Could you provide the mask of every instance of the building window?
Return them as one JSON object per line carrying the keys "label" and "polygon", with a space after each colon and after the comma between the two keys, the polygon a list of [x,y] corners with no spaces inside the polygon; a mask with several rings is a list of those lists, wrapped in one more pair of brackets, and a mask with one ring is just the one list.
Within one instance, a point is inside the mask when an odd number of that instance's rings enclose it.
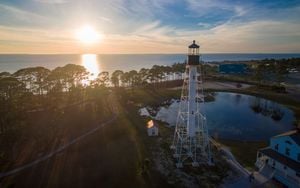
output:
{"label": "building window", "polygon": [[278,150],[279,146],[279,144],[276,144],[275,147],[276,150]]}
{"label": "building window", "polygon": [[288,148],[286,148],[285,153],[288,157],[290,154],[290,149]]}
{"label": "building window", "polygon": [[273,160],[272,166],[275,167],[276,166],[276,162],[274,161]]}
{"label": "building window", "polygon": [[195,80],[195,76],[193,76],[193,80]]}
{"label": "building window", "polygon": [[300,161],[300,153],[298,153],[298,155],[297,160]]}
{"label": "building window", "polygon": [[296,176],[299,177],[300,177],[300,173],[296,173]]}
{"label": "building window", "polygon": [[293,144],[291,142],[287,140],[287,141],[284,142],[288,144],[290,145]]}
{"label": "building window", "polygon": [[284,166],[284,170],[288,169],[286,168],[288,167]]}

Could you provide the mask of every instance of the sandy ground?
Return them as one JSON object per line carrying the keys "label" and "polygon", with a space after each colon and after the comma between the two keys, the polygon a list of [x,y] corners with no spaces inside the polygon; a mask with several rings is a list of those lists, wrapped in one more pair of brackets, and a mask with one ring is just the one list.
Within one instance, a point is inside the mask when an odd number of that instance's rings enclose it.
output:
{"label": "sandy ground", "polygon": [[204,89],[245,89],[250,87],[252,85],[246,84],[241,84],[241,87],[237,87],[237,83],[235,82],[221,82],[213,81],[209,81],[204,83]]}
{"label": "sandy ground", "polygon": [[[207,81],[203,83],[204,90],[205,89],[244,89],[248,88],[253,85],[245,84],[241,84],[241,87],[238,88],[236,82],[225,82],[211,81]],[[176,89],[181,89],[181,87],[176,87],[171,89],[178,90]]]}
{"label": "sandy ground", "polygon": [[286,88],[287,92],[289,93],[290,97],[297,101],[300,101],[300,84],[296,84],[298,85],[287,85]]}

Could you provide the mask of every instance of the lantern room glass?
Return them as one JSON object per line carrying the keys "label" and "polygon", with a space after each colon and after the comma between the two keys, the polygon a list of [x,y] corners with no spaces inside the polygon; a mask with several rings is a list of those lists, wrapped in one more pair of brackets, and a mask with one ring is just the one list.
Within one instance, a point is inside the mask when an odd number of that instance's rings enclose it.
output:
{"label": "lantern room glass", "polygon": [[188,53],[188,55],[199,55],[199,48],[189,48]]}

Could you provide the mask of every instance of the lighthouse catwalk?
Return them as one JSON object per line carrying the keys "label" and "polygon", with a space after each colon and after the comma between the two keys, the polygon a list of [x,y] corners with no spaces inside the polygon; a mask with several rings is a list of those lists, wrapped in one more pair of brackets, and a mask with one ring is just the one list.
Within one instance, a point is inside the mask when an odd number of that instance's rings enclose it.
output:
{"label": "lighthouse catwalk", "polygon": [[183,167],[184,164],[190,164],[195,167],[199,166],[201,164],[207,164],[212,165],[212,160],[211,151],[208,132],[206,124],[206,118],[204,114],[200,111],[204,104],[203,85],[201,72],[200,67],[200,56],[199,51],[200,47],[194,42],[189,46],[187,60],[185,76],[182,90],[176,126],[174,134],[174,138],[173,143],[171,147],[174,151],[174,156],[176,160],[176,166],[179,168]]}

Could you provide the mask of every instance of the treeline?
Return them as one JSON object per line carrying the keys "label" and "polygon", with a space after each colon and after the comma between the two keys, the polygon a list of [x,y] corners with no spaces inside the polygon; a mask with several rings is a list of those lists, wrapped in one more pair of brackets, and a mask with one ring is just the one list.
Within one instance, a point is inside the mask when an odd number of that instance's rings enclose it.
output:
{"label": "treeline", "polygon": [[[110,76],[109,72],[102,72],[93,80],[89,80],[90,74],[83,66],[73,64],[69,64],[62,67],[58,67],[52,70],[42,67],[34,67],[21,69],[12,74],[5,72],[0,72],[0,133],[5,131],[6,127],[22,119],[27,111],[31,111],[44,108],[58,108],[58,105],[67,100],[68,103],[84,100],[88,96],[92,95],[93,91],[111,86],[116,87],[143,87],[148,86],[152,87],[163,86],[165,81],[182,80],[182,76],[185,71],[186,62],[182,63],[176,63],[170,66],[164,66],[154,65],[151,69],[143,68],[138,71],[134,70],[128,71],[116,70]],[[267,72],[276,73],[278,82],[282,80],[283,75],[287,74],[290,69],[297,69],[299,72],[300,58],[293,58],[281,60],[267,59],[255,62],[257,66],[252,66],[254,78],[261,82]],[[203,75],[218,74],[218,69],[217,65],[207,64],[201,64],[201,68]]]}
{"label": "treeline", "polygon": [[132,87],[155,83],[170,79],[175,79],[175,75],[171,78],[170,74],[181,76],[185,69],[185,65],[182,63],[176,63],[171,66],[158,66],[156,65],[149,69],[144,68],[139,71],[131,70],[133,71],[125,72],[118,70],[114,71],[110,77],[109,72],[102,72],[93,80],[88,79],[91,75],[83,66],[72,64],[68,64],[62,67],[58,67],[51,71],[49,69],[42,67],[34,67],[21,69],[12,74],[5,72],[0,72],[0,133],[2,133],[13,127],[13,125],[20,125],[23,123],[27,113],[42,110],[49,109],[53,110],[58,109],[64,104],[70,104],[99,96],[99,92],[103,92],[107,86],[122,87],[120,86]]}
{"label": "treeline", "polygon": [[283,82],[284,82],[287,77],[289,73],[295,72],[299,72],[300,70],[300,58],[291,58],[287,59],[281,59],[277,60],[273,59],[265,59],[257,62],[253,68],[252,66],[252,70],[254,78],[260,84],[277,83],[277,85],[279,85]]}

